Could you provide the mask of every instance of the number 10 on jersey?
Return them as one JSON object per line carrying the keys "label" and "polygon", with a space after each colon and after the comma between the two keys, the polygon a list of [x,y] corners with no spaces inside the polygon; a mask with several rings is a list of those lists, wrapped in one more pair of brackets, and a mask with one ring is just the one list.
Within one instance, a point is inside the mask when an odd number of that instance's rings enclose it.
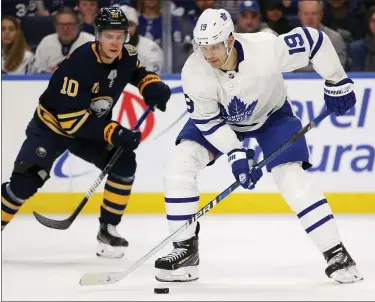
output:
{"label": "number 10 on jersey", "polygon": [[64,77],[64,81],[63,86],[60,92],[62,94],[66,94],[69,96],[74,97],[76,96],[78,92],[79,84],[76,80],[70,79],[67,78],[69,77]]}

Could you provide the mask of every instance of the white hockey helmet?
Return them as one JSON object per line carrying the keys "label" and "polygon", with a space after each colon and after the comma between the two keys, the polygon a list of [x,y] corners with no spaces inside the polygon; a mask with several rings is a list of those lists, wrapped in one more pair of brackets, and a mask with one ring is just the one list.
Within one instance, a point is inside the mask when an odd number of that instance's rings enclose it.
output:
{"label": "white hockey helmet", "polygon": [[234,25],[230,15],[225,9],[213,9],[209,8],[204,11],[199,18],[197,22],[193,32],[194,40],[197,46],[202,46],[216,44],[220,42],[226,42],[233,31],[234,33]]}

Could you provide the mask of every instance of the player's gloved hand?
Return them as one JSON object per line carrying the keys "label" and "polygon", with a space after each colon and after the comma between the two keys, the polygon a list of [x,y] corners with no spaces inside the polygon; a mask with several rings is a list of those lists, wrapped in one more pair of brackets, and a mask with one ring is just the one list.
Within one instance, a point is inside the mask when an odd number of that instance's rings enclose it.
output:
{"label": "player's gloved hand", "polygon": [[146,85],[143,90],[142,95],[145,101],[146,105],[153,107],[153,108],[156,107],[163,112],[167,111],[166,110],[166,105],[171,95],[171,91],[168,85],[161,81],[157,82],[153,82]]}
{"label": "player's gloved hand", "polygon": [[138,146],[140,142],[141,138],[141,133],[138,131],[133,131],[123,127],[119,124],[114,128],[113,132],[109,141],[116,147],[121,147],[126,151],[131,151],[135,150]]}
{"label": "player's gloved hand", "polygon": [[342,115],[350,108],[355,105],[356,101],[356,97],[353,88],[353,83],[352,79],[347,78],[335,84],[331,83],[328,81],[325,82],[324,93],[324,98],[327,108],[330,112],[334,112],[336,116]]}
{"label": "player's gloved hand", "polygon": [[251,190],[255,188],[255,185],[260,178],[262,177],[263,173],[260,168],[255,167],[256,162],[254,161],[255,154],[254,150],[250,149],[243,148],[239,149],[235,149],[228,153],[228,161],[231,165],[233,174],[243,188]]}

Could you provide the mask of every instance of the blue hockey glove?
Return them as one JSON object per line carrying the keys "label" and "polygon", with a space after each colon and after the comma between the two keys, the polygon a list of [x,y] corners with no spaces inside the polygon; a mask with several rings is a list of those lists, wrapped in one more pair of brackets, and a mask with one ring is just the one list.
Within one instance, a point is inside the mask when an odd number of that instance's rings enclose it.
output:
{"label": "blue hockey glove", "polygon": [[356,97],[353,88],[353,83],[352,79],[347,78],[335,84],[333,84],[328,81],[325,82],[324,93],[324,98],[327,108],[330,112],[334,112],[336,116],[340,116],[345,114],[345,112],[355,105],[356,101]]}
{"label": "blue hockey glove", "polygon": [[146,105],[153,107],[156,107],[163,112],[167,111],[166,110],[166,105],[171,95],[171,91],[168,85],[161,81],[157,81],[159,82],[153,82],[146,85],[143,90],[142,95],[145,101]]}
{"label": "blue hockey glove", "polygon": [[233,174],[243,188],[251,190],[255,188],[255,184],[259,181],[263,174],[262,170],[260,168],[254,167],[256,163],[254,159],[255,154],[254,150],[250,149],[243,148],[241,149],[235,149],[228,153],[228,161],[231,165]]}

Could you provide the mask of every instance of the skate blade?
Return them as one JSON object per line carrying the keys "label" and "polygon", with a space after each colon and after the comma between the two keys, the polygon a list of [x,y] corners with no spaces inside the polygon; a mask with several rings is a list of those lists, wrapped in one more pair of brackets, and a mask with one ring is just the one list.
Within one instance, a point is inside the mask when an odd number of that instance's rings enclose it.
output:
{"label": "skate blade", "polygon": [[160,282],[188,282],[197,280],[199,278],[198,267],[196,266],[192,266],[188,267],[183,267],[176,270],[162,270],[161,268],[155,277],[156,280]]}
{"label": "skate blade", "polygon": [[330,278],[334,279],[337,282],[342,284],[355,283],[364,280],[363,276],[359,273],[356,267],[357,266],[350,266],[352,267],[341,269],[336,271],[331,274]]}
{"label": "skate blade", "polygon": [[99,257],[108,258],[118,259],[123,257],[125,252],[125,247],[114,247],[109,245],[102,242],[98,242],[98,247],[96,255]]}

